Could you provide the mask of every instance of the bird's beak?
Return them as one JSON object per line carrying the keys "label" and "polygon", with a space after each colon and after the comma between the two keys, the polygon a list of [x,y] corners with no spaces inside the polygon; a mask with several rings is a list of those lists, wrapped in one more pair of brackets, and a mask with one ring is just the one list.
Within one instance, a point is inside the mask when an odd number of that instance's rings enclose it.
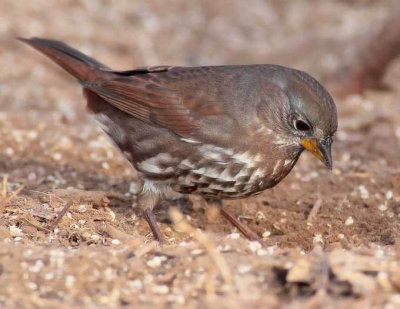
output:
{"label": "bird's beak", "polygon": [[314,138],[301,138],[301,143],[304,148],[309,151],[317,158],[322,162],[324,163],[327,168],[331,170],[332,168],[332,160],[331,149],[332,139],[330,138],[325,139],[321,140],[318,140]]}

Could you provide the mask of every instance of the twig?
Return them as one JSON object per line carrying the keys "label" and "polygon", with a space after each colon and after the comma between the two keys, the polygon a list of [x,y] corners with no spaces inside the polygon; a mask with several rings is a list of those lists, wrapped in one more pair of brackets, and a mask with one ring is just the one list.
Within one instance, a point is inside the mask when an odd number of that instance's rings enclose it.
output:
{"label": "twig", "polygon": [[46,228],[36,224],[32,222],[26,218],[24,218],[26,217],[22,218],[25,222],[29,224],[39,230],[41,230],[45,232],[50,232],[52,231]]}
{"label": "twig", "polygon": [[231,296],[233,292],[232,283],[233,283],[230,270],[225,260],[219,251],[215,247],[213,243],[206,237],[206,235],[199,230],[192,227],[184,218],[181,212],[177,208],[173,207],[169,210],[170,216],[174,224],[179,230],[192,235],[206,250],[218,269],[223,279],[228,287],[228,291]]}
{"label": "twig", "polygon": [[50,225],[49,229],[52,230],[56,227],[68,210],[72,205],[72,202],[70,201],[68,201],[64,207],[59,213],[53,223]]}
{"label": "twig", "polygon": [[3,179],[2,198],[0,202],[0,213],[4,213],[3,212],[7,203],[16,196],[17,196],[24,187],[22,184],[16,191],[14,191],[10,196],[6,196],[8,195],[7,188],[8,178],[6,174],[3,178]]}
{"label": "twig", "polygon": [[313,220],[316,216],[318,212],[322,205],[322,200],[320,194],[318,194],[318,198],[314,204],[308,216],[307,221],[309,222]]}

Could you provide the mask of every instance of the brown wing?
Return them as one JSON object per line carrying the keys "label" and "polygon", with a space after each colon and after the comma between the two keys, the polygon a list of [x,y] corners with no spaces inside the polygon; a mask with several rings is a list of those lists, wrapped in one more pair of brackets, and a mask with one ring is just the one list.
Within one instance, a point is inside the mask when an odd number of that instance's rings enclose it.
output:
{"label": "brown wing", "polygon": [[117,108],[145,122],[163,126],[182,136],[188,136],[195,132],[198,127],[196,112],[184,104],[184,99],[177,91],[164,86],[149,76],[150,72],[162,72],[169,69],[160,68],[150,69],[142,68],[135,70],[117,72],[113,71],[116,75],[116,78],[106,79],[98,79],[94,81],[86,82],[82,83],[85,88],[92,91]]}
{"label": "brown wing", "polygon": [[[167,128],[182,136],[193,135],[198,129],[200,122],[205,119],[199,116],[207,116],[221,114],[221,105],[216,103],[216,94],[210,94],[211,89],[215,89],[215,85],[209,82],[210,78],[209,68],[181,68],[166,66],[144,67],[126,71],[114,71],[94,59],[59,41],[39,38],[25,39],[21,38],[20,40],[32,46],[50,58],[72,75],[88,90],[96,94],[117,108],[145,122],[159,125]],[[168,74],[172,71],[180,71],[178,78]],[[180,87],[175,86],[180,83]]]}

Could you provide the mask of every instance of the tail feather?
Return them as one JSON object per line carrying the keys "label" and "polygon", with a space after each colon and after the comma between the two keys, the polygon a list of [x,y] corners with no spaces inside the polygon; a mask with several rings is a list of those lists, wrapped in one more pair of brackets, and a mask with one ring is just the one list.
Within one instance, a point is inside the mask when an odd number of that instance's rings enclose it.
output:
{"label": "tail feather", "polygon": [[62,42],[54,40],[37,38],[25,39],[27,38],[18,38],[19,40],[28,44],[47,56],[80,81],[89,81],[94,79],[100,75],[104,76],[104,71],[108,71],[110,69],[96,60],[84,54]]}

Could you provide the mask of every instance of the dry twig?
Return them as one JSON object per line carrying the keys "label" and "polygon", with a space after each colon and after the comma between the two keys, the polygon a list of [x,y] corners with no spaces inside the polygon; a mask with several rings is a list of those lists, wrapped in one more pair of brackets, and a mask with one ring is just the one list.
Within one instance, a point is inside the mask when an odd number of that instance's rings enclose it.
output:
{"label": "dry twig", "polygon": [[68,201],[63,208],[59,213],[54,221],[50,226],[49,228],[50,230],[54,230],[54,229],[58,224],[71,206],[72,206],[72,202]]}
{"label": "dry twig", "polygon": [[3,178],[3,182],[2,195],[0,203],[0,213],[4,213],[3,212],[7,203],[16,196],[17,196],[24,187],[22,184],[16,191],[14,191],[9,197],[8,194],[7,190],[8,178],[6,174]]}
{"label": "dry twig", "polygon": [[[227,285],[229,293],[233,293],[232,284],[232,280],[231,273],[227,264],[220,252],[216,249],[214,245],[206,236],[201,230],[193,228],[185,219],[182,214],[178,209],[173,207],[169,212],[171,218],[174,224],[179,230],[192,235],[206,250],[218,269],[223,279]],[[207,288],[210,290],[210,287]]]}
{"label": "dry twig", "polygon": [[38,230],[40,230],[44,232],[50,232],[52,231],[34,222],[31,221],[33,220],[26,218],[28,217],[22,217],[23,221],[30,225],[34,227]]}
{"label": "dry twig", "polygon": [[314,204],[308,216],[307,221],[309,222],[313,220],[316,216],[318,212],[322,205],[322,201],[321,196],[322,195],[318,194],[318,198]]}

